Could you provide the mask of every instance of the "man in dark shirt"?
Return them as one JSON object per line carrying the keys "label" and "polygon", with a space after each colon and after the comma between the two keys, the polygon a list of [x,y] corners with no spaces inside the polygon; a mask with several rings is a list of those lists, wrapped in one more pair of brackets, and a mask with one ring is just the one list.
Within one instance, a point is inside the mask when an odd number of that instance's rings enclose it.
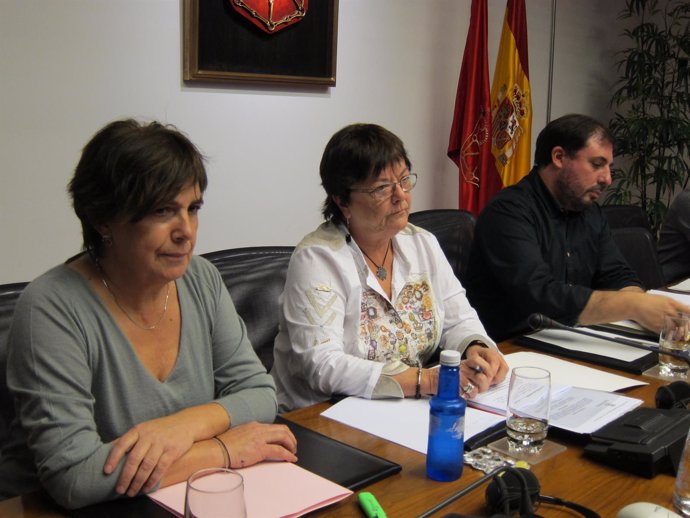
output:
{"label": "man in dark shirt", "polygon": [[688,307],[668,297],[645,294],[638,278],[625,261],[612,239],[609,226],[596,200],[611,182],[610,168],[613,160],[613,138],[602,124],[584,115],[567,115],[549,123],[537,137],[534,169],[517,184],[500,192],[490,201],[477,220],[474,240],[469,260],[466,287],[468,296],[490,336],[499,341],[530,331],[527,320],[531,313],[542,313],[567,325],[600,323],[631,319],[650,329],[658,331],[664,315],[690,311]]}

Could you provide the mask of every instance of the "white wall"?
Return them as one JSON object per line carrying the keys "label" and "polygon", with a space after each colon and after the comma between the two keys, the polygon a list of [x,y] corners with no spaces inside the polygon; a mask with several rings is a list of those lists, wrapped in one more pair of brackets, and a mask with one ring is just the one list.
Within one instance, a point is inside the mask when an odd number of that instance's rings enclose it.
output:
{"label": "white wall", "polygon": [[[0,240],[0,283],[29,280],[80,250],[80,228],[64,191],[82,148],[95,131],[113,119],[132,116],[172,123],[189,135],[208,157],[209,183],[196,252],[243,246],[293,244],[319,223],[323,196],[318,177],[318,161],[330,134],[350,122],[379,122],[404,140],[421,181],[414,193],[414,210],[457,207],[458,174],[446,153],[456,87],[469,20],[470,0],[340,0],[336,87],[321,89],[280,86],[186,86],[181,79],[181,1],[169,0],[0,0]],[[624,1],[561,0],[558,5],[555,71],[552,117],[577,110],[608,121],[607,102],[612,76],[612,49],[617,31],[615,15]],[[530,72],[534,103],[533,138],[545,122],[552,0],[527,0]],[[489,0],[489,60],[494,63],[506,0]]]}

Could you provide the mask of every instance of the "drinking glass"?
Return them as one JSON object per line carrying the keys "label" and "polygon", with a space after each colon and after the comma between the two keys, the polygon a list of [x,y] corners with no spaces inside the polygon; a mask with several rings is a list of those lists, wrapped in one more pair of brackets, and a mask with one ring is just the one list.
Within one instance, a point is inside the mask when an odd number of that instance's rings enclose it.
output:
{"label": "drinking glass", "polygon": [[535,367],[517,367],[512,370],[509,386],[506,420],[508,445],[510,452],[526,454],[537,454],[542,451],[547,434],[550,403],[550,371]]}
{"label": "drinking glass", "polygon": [[244,487],[242,475],[229,469],[217,468],[209,468],[198,471],[191,475],[187,481],[185,503],[185,518],[247,518],[244,496]]}
{"label": "drinking glass", "polygon": [[659,343],[659,372],[662,376],[687,378],[689,365],[682,359],[663,354],[664,351],[684,352],[690,350],[690,317],[686,315],[670,316],[666,315],[664,319],[660,334]]}

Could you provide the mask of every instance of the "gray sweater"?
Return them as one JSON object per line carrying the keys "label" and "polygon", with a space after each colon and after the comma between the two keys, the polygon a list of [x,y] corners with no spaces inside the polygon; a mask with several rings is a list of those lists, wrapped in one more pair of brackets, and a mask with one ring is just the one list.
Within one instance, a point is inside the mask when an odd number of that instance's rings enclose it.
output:
{"label": "gray sweater", "polygon": [[277,409],[274,383],[252,349],[245,328],[215,267],[201,257],[194,257],[185,275],[177,281],[182,320],[179,352],[176,364],[167,379],[162,382],[153,377],[139,360],[132,346],[101,301],[82,276],[63,264],[54,268],[28,285],[17,304],[9,338],[8,385],[14,396],[18,417],[12,424],[10,439],[0,453],[0,495],[9,496],[36,490],[41,484],[58,503],[68,508],[75,508],[118,497],[114,491],[124,460],[113,474],[106,476],[102,470],[113,440],[138,423],[173,413],[188,407],[215,401],[226,409],[234,426],[254,420],[272,423]]}

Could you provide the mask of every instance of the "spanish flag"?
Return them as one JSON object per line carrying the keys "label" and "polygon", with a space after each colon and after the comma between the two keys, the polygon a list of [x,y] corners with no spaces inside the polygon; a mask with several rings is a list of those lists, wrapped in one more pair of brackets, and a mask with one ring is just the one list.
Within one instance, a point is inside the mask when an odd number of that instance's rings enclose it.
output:
{"label": "spanish flag", "polygon": [[491,100],[489,90],[488,57],[487,48],[487,0],[472,0],[470,21],[457,90],[454,113],[447,154],[459,168],[459,207],[471,212],[476,216],[491,197],[502,188],[500,178],[491,166],[493,159],[491,152]]}
{"label": "spanish flag", "polygon": [[531,92],[529,80],[526,12],[524,0],[507,0],[506,9],[491,91],[491,107],[492,123],[491,152],[494,158],[493,163],[504,187],[514,184],[529,172],[531,161],[531,131],[532,111]]}

